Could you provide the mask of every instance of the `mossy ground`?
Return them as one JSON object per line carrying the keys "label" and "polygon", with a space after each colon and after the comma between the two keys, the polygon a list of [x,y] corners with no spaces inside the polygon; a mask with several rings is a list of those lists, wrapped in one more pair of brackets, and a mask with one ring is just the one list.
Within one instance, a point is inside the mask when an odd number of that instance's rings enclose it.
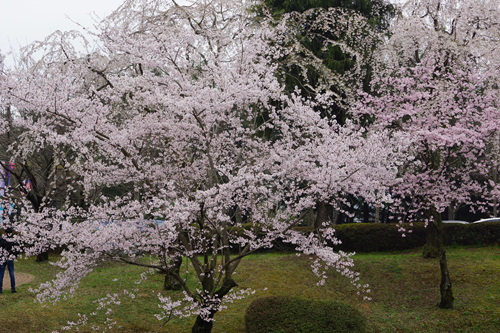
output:
{"label": "mossy ground", "polygon": [[[308,259],[291,254],[266,253],[253,255],[243,260],[235,277],[240,288],[251,288],[257,292],[244,300],[236,301],[215,317],[214,332],[244,332],[244,313],[251,301],[259,297],[274,295],[295,296],[306,298],[341,301],[352,305],[360,310],[367,318],[369,332],[500,332],[500,251],[499,246],[451,248],[447,250],[450,272],[456,300],[454,310],[443,310],[438,308],[439,292],[439,269],[437,259],[422,259],[420,250],[409,251],[402,253],[379,253],[359,254],[355,256],[356,270],[361,273],[362,283],[370,284],[372,301],[366,303],[346,279],[333,272],[329,272],[329,278],[324,286],[316,286],[317,279],[311,272]],[[136,284],[141,268],[116,264],[103,265],[84,280],[75,297],[57,304],[43,307],[34,301],[36,297],[27,290],[54,276],[58,269],[46,263],[37,263],[31,258],[16,262],[16,270],[35,275],[35,280],[26,285],[19,286],[17,295],[7,291],[0,295],[0,332],[51,332],[58,329],[68,321],[78,321],[77,313],[88,314],[96,310],[94,301],[109,293],[115,293],[125,288],[131,291],[137,289],[135,298],[122,297],[122,305],[107,316],[103,314],[91,319],[90,324],[99,324],[108,316],[117,322],[111,332],[156,332],[161,324],[152,316],[158,312],[156,296],[161,290],[163,283],[163,275],[151,274],[146,282]],[[173,319],[164,326],[162,332],[189,332],[195,318]],[[80,332],[91,332],[90,327],[81,327]]]}

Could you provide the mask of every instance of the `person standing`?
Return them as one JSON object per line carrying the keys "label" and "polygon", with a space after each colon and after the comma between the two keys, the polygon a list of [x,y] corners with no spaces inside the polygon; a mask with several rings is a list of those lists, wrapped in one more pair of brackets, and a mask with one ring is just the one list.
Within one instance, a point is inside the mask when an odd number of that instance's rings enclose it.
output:
{"label": "person standing", "polygon": [[[16,293],[15,285],[14,264],[14,260],[19,252],[19,244],[16,242],[8,240],[1,236],[0,237],[0,293],[4,292],[3,291],[3,280],[6,266],[9,272],[11,283],[11,289],[12,293]],[[13,232],[11,228],[7,228],[4,233],[10,238]]]}

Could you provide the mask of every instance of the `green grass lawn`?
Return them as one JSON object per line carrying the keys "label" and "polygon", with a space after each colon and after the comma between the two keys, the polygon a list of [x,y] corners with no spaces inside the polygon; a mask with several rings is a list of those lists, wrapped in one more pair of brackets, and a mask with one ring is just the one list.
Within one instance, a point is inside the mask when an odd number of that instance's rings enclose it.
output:
{"label": "green grass lawn", "polygon": [[[370,284],[372,301],[364,301],[346,279],[331,271],[325,286],[316,286],[317,280],[310,270],[308,259],[291,254],[258,254],[250,256],[243,261],[235,277],[240,288],[252,288],[256,293],[243,300],[236,301],[215,317],[214,332],[244,332],[244,312],[252,300],[258,297],[272,295],[285,295],[319,299],[337,300],[353,305],[365,315],[371,332],[500,332],[500,248],[495,247],[448,248],[449,266],[456,300],[454,310],[442,310],[436,307],[439,296],[438,260],[421,259],[419,251],[400,253],[381,253],[359,254],[355,256],[356,270],[361,273],[362,283]],[[164,276],[152,273],[145,282],[138,283],[138,274],[145,270],[138,267],[118,264],[104,264],[85,279],[74,297],[54,305],[50,304],[43,306],[35,302],[35,295],[28,291],[56,274],[58,269],[46,263],[35,263],[33,258],[16,262],[16,271],[35,275],[35,281],[18,287],[18,294],[10,294],[8,286],[0,297],[0,332],[51,332],[59,329],[69,321],[78,321],[78,313],[87,315],[95,311],[97,305],[95,301],[107,294],[121,293],[121,305],[108,315],[101,313],[90,318],[88,326],[80,327],[80,332],[91,332],[90,325],[101,325],[108,316],[117,322],[111,332],[156,332],[161,324],[153,315],[159,312],[156,296],[159,292],[165,295],[170,293],[161,291]],[[195,318],[173,319],[164,326],[162,332],[189,332]],[[135,298],[123,295],[124,288],[134,293]]]}

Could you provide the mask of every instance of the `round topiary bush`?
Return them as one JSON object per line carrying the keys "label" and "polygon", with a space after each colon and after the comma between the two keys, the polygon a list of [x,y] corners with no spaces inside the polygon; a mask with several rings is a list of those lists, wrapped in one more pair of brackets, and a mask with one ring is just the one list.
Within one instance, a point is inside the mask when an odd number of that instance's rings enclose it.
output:
{"label": "round topiary bush", "polygon": [[340,302],[312,300],[280,296],[273,296],[258,299],[252,302],[248,308],[245,315],[245,323],[247,333],[336,333],[360,333],[366,331],[366,320],[362,314],[355,308],[351,306]]}

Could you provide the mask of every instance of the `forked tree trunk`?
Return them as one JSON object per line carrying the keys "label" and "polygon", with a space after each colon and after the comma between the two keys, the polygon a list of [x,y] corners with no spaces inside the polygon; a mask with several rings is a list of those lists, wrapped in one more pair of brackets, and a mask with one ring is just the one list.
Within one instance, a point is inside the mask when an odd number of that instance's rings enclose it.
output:
{"label": "forked tree trunk", "polygon": [[[195,323],[192,328],[192,333],[211,333],[213,326],[213,319],[217,311],[217,310],[210,309],[208,317],[197,316]],[[231,289],[237,286],[236,282],[231,278],[226,278],[223,283],[219,290],[215,291],[214,298],[217,299],[222,300],[223,297],[229,293]]]}

